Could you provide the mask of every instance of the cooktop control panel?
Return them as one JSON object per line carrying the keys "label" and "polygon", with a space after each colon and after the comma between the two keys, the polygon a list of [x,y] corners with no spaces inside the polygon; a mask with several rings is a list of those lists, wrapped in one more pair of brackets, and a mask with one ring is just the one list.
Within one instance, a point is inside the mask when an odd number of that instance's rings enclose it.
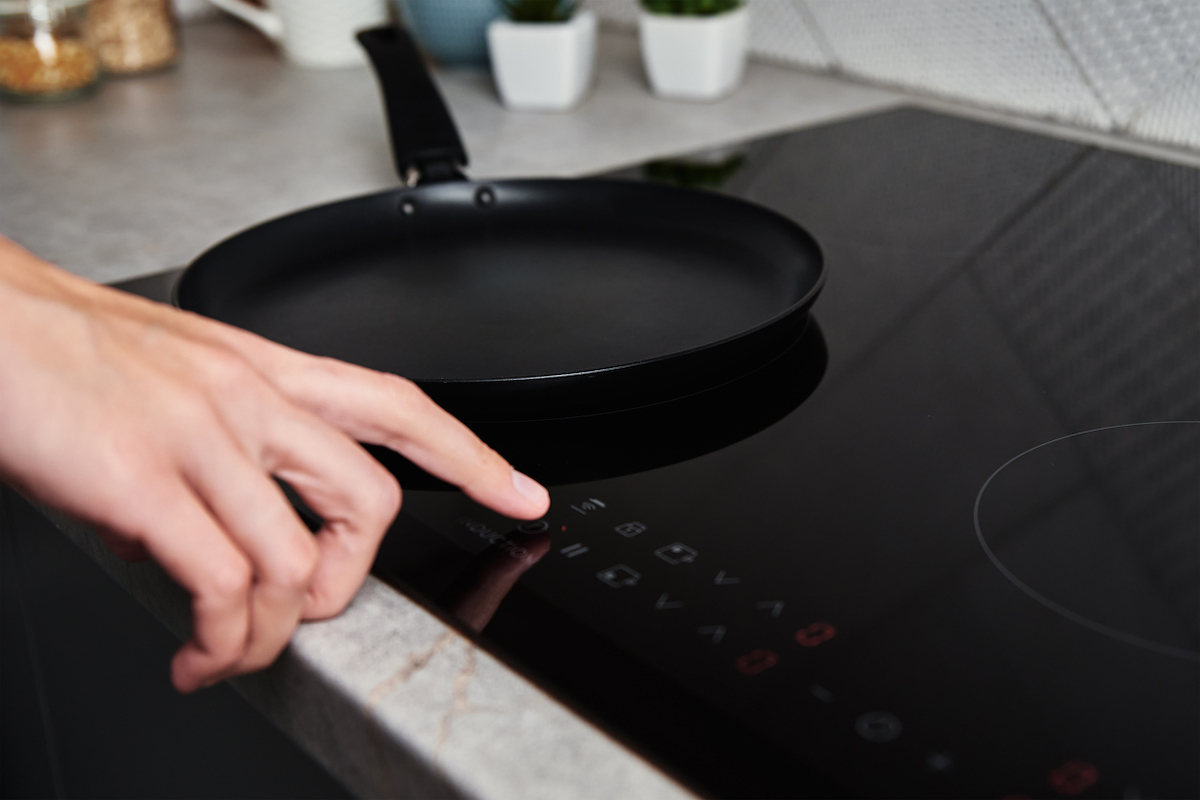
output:
{"label": "cooktop control panel", "polygon": [[793,217],[812,232],[826,254],[829,279],[803,343],[771,367],[716,395],[625,417],[479,431],[518,467],[552,484],[552,511],[542,520],[519,524],[484,510],[454,491],[411,491],[375,566],[377,571],[700,791],[718,796],[1029,797],[1194,797],[1200,795],[1200,210],[1200,171],[915,110],[898,110],[631,170],[620,177],[664,180],[745,197]]}

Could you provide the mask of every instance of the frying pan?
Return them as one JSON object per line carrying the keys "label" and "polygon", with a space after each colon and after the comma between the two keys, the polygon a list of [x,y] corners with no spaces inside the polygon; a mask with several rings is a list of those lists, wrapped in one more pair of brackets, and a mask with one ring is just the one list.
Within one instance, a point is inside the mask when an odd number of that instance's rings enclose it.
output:
{"label": "frying pan", "polygon": [[712,192],[617,180],[467,180],[460,171],[468,160],[456,128],[410,37],[400,28],[380,28],[358,35],[374,65],[386,102],[394,156],[404,187],[296,212],[241,232],[204,253],[188,268],[174,290],[177,305],[249,330],[294,348],[410,377],[444,408],[467,422],[559,418],[637,408],[711,389],[746,374],[778,356],[799,338],[823,281],[822,254],[813,239],[793,221],[764,208]]}

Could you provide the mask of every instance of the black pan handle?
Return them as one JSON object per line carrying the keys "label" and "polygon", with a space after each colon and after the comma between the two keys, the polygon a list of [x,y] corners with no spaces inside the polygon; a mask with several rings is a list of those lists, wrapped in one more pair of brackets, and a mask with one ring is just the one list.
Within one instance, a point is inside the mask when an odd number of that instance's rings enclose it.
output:
{"label": "black pan handle", "polygon": [[369,55],[385,101],[395,165],[402,181],[409,187],[419,184],[466,179],[460,170],[468,163],[468,158],[451,115],[430,75],[414,42],[406,31],[395,25],[359,31],[357,38]]}

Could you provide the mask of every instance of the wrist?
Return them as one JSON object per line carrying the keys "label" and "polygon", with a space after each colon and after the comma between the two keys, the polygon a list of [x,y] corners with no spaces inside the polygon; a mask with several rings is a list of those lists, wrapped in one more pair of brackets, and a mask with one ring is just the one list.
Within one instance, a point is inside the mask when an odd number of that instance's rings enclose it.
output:
{"label": "wrist", "polygon": [[13,294],[62,301],[83,296],[97,289],[97,285],[45,261],[4,236],[0,236],[0,296]]}

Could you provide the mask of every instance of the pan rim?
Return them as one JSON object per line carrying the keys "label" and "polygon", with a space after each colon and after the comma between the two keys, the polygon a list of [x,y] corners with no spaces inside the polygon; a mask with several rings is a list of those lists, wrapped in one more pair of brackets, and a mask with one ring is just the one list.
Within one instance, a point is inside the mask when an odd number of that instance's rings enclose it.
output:
{"label": "pan rim", "polygon": [[543,383],[601,376],[677,360],[728,345],[763,331],[809,308],[823,289],[827,278],[824,254],[817,240],[798,222],[757,202],[705,189],[690,189],[667,184],[602,177],[569,178],[543,177],[539,178],[504,178],[493,180],[470,179],[411,187],[401,187],[358,195],[305,207],[261,221],[228,236],[209,247],[193,259],[172,286],[170,300],[174,307],[187,310],[181,301],[180,293],[185,283],[209,255],[246,234],[303,214],[316,213],[346,204],[393,198],[397,206],[405,198],[447,186],[469,187],[471,191],[494,187],[524,187],[540,188],[570,184],[594,184],[623,191],[655,192],[682,195],[691,200],[701,197],[760,215],[763,219],[771,219],[802,239],[814,258],[815,279],[803,294],[784,309],[756,324],[723,338],[692,347],[635,361],[574,371],[531,375],[478,378],[440,378],[404,375],[409,379],[422,384],[444,386],[483,386],[503,384]]}

